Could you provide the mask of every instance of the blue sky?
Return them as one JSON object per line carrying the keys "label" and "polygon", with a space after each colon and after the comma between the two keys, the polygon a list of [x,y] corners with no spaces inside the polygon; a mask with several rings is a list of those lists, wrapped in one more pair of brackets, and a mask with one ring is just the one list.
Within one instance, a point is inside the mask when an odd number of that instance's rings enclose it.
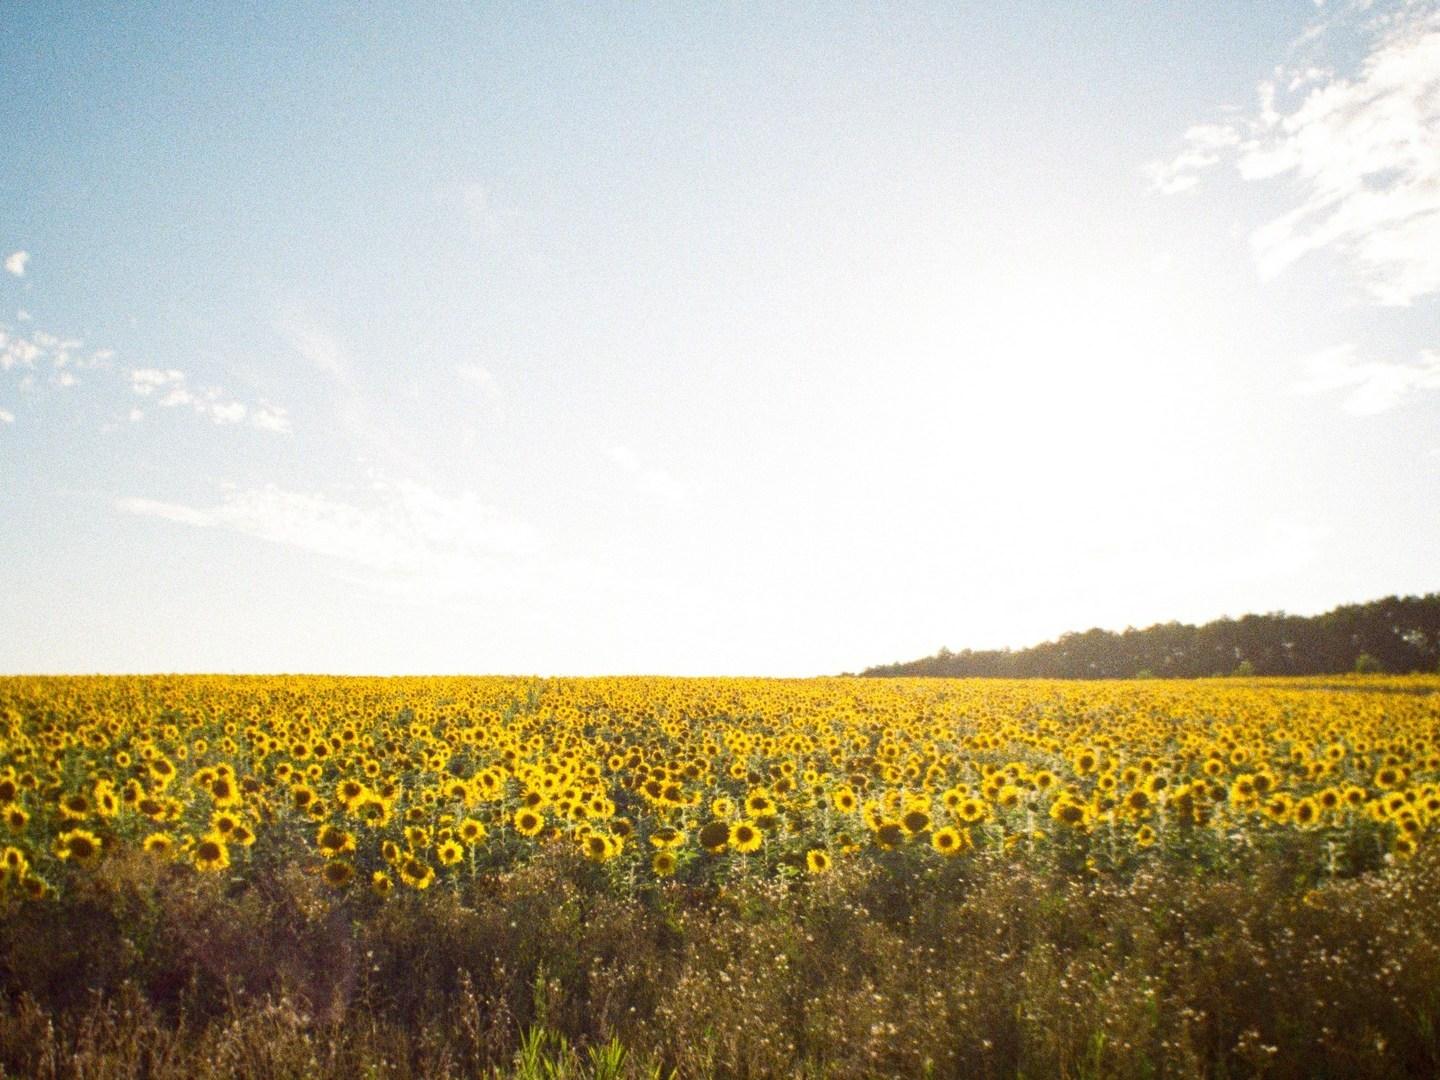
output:
{"label": "blue sky", "polygon": [[1281,609],[1302,612],[1440,584],[1440,4],[1252,4],[459,5],[140,6],[126,11],[7,4],[0,16],[0,513],[0,671],[630,672],[815,674],[967,646],[1024,645],[1068,630]]}

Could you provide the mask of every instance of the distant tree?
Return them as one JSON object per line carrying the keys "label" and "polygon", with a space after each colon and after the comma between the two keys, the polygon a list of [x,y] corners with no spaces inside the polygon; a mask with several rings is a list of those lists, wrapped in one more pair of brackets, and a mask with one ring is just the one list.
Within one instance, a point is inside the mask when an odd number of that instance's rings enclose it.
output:
{"label": "distant tree", "polygon": [[1367,669],[1399,673],[1440,671],[1440,593],[1422,596],[1388,597],[1365,604],[1344,605],[1318,616],[1305,617],[1276,612],[1221,619],[1198,626],[1173,622],[1117,633],[1100,629],[1062,634],[1058,639],[1019,650],[940,650],[932,657],[868,668],[863,676],[933,675],[972,677],[1122,678],[1132,676],[1192,677],[1227,673],[1246,675],[1328,675],[1360,669],[1362,656]]}
{"label": "distant tree", "polygon": [[1385,670],[1380,661],[1368,652],[1362,652],[1356,658],[1354,668],[1357,674],[1371,674],[1380,673]]}

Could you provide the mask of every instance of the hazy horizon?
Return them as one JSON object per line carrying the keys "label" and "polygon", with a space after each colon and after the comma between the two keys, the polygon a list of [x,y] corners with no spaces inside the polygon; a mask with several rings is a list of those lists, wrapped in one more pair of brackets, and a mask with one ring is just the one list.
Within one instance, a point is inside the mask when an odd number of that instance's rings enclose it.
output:
{"label": "hazy horizon", "polygon": [[818,675],[966,648],[1024,648],[1067,632],[1330,608],[1440,587],[1440,2],[1295,2],[1233,6],[856,4],[737,8],[318,5],[246,12],[174,5],[111,12],[11,6],[0,12],[0,120],[12,135],[0,171],[0,673],[225,672]]}

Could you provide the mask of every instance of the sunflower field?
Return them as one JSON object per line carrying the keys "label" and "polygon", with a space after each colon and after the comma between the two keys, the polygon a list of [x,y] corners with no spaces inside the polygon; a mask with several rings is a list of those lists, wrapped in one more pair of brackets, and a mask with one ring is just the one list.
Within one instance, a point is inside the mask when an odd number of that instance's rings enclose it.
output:
{"label": "sunflower field", "polygon": [[1383,1074],[1440,1064],[1440,937],[1433,936],[1440,801],[1440,677],[1083,682],[924,679],[382,678],[183,677],[0,678],[0,1070],[72,1076],[117,1061],[119,1039],[147,1063],[137,1075],[194,1073],[224,1032],[246,1067],[289,1046],[274,1072],[504,1075],[541,1067],[579,1075],[976,1075],[1309,1074],[1317,1061],[1346,1063],[1335,1075]]}

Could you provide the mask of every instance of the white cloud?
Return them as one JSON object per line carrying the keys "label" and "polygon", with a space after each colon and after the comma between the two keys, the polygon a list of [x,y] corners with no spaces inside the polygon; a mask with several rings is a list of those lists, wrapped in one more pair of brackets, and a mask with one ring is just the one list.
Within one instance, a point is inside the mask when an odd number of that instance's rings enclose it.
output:
{"label": "white cloud", "polygon": [[16,277],[21,277],[25,275],[27,264],[31,255],[25,250],[17,250],[5,258],[4,263],[5,270]]}
{"label": "white cloud", "polygon": [[4,328],[0,326],[0,370],[7,371],[15,367],[33,368],[36,362],[43,354],[39,346],[32,341],[9,334]]}
{"label": "white cloud", "polygon": [[13,413],[0,407],[0,423],[8,424],[13,423],[15,418]]}
{"label": "white cloud", "polygon": [[1183,136],[1184,148],[1172,161],[1151,163],[1145,169],[1154,189],[1166,194],[1172,194],[1191,189],[1198,184],[1198,172],[1221,161],[1224,153],[1240,143],[1242,137],[1233,126],[1226,124],[1205,124],[1192,126]]}
{"label": "white cloud", "polygon": [[301,325],[289,325],[283,328],[292,345],[305,360],[323,372],[336,376],[344,376],[347,367],[344,349],[333,336],[313,326]]}
{"label": "white cloud", "polygon": [[266,403],[262,403],[252,409],[250,416],[250,423],[258,429],[276,432],[286,432],[290,430],[290,424],[286,409]]}
{"label": "white cloud", "polygon": [[1347,392],[1344,409],[1356,415],[1374,415],[1396,407],[1414,391],[1440,390],[1440,350],[1424,350],[1414,362],[1363,361],[1356,358],[1354,345],[1344,344],[1317,352],[1305,361],[1306,377],[1294,387],[1300,393],[1320,393]]}
{"label": "white cloud", "polygon": [[147,397],[158,389],[183,382],[185,377],[183,373],[175,369],[163,370],[147,368],[132,370],[130,374],[131,387],[134,392]]}
{"label": "white cloud", "polygon": [[[196,392],[188,384],[186,375],[177,369],[132,369],[129,378],[131,389],[135,394],[147,398],[159,394],[156,403],[159,408],[188,408],[218,425],[239,424],[249,420],[250,425],[258,429],[279,432],[290,431],[288,416],[283,408],[266,403],[253,407],[232,398],[218,387]],[[139,419],[138,410],[132,410],[131,420]]]}
{"label": "white cloud", "polygon": [[240,423],[246,418],[247,408],[242,402],[226,402],[224,403],[212,403],[208,405],[208,414],[215,423],[226,424]]}
{"label": "white cloud", "polygon": [[451,591],[484,591],[503,585],[510,569],[538,554],[541,544],[534,528],[488,505],[469,492],[451,496],[413,482],[377,483],[366,498],[352,502],[327,495],[288,491],[275,486],[225,492],[218,505],[198,507],[144,498],[123,498],[114,505],[124,512],[196,526],[219,528],[311,553],[379,575],[382,580],[442,596]]}
{"label": "white cloud", "polygon": [[[1401,306],[1440,290],[1440,13],[1432,5],[1406,5],[1382,19],[1368,15],[1362,30],[1369,34],[1365,56],[1352,75],[1342,76],[1321,65],[1278,70],[1275,78],[1260,85],[1258,112],[1228,122],[1195,127],[1186,133],[1184,149],[1172,160],[1146,167],[1154,189],[1171,194],[1194,186],[1201,172],[1226,159],[1233,161],[1242,179],[1253,182],[1289,178],[1294,201],[1290,209],[1253,231],[1251,242],[1261,277],[1272,278],[1309,253],[1330,248],[1353,259],[1372,298],[1382,305]],[[1327,22],[1308,35],[1316,39],[1335,25]]]}
{"label": "white cloud", "polygon": [[179,523],[202,527],[208,527],[216,523],[208,512],[152,499],[127,497],[117,500],[116,507],[124,512],[145,516],[152,516]]}
{"label": "white cloud", "polygon": [[456,365],[454,369],[456,375],[463,381],[479,389],[489,400],[497,400],[500,396],[499,386],[493,374],[480,364],[468,364]]}
{"label": "white cloud", "polygon": [[196,404],[195,399],[191,392],[183,386],[175,386],[168,390],[164,396],[158,401],[158,405],[163,408],[173,408]]}
{"label": "white cloud", "polygon": [[606,456],[628,476],[633,487],[643,494],[671,502],[681,502],[688,494],[686,487],[666,470],[646,466],[631,448],[617,444],[607,449]]}
{"label": "white cloud", "polygon": [[78,339],[63,338],[39,329],[30,330],[27,334],[0,323],[0,371],[7,371],[13,368],[35,369],[47,365],[54,371],[67,368],[80,369],[98,369],[108,367],[113,354],[108,350],[99,350],[86,354],[81,351],[83,342]]}

